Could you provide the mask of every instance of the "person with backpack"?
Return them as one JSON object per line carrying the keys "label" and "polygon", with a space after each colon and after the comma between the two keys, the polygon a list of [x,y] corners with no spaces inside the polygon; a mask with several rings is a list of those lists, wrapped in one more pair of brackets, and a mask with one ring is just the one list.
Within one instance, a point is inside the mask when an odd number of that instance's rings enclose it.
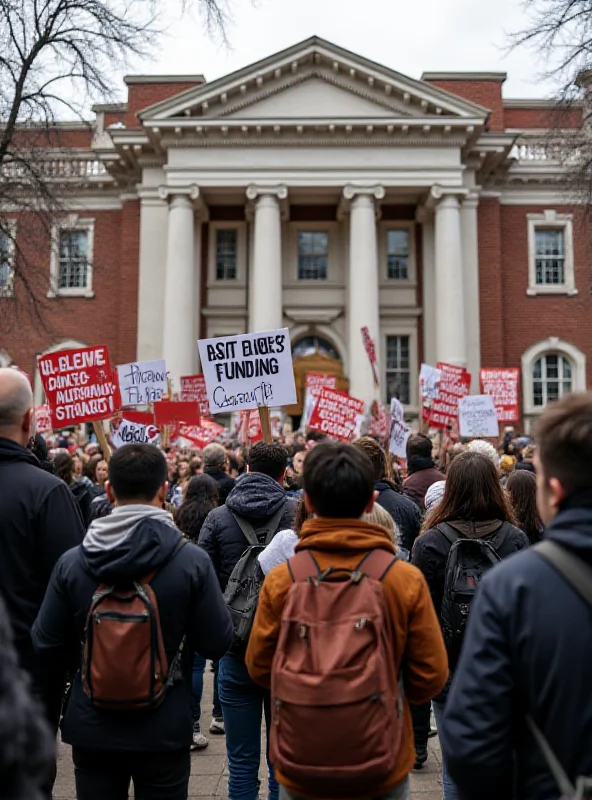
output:
{"label": "person with backpack", "polygon": [[592,796],[592,699],[589,686],[592,646],[592,393],[572,393],[546,407],[535,428],[538,450],[535,456],[538,508],[546,528],[543,541],[507,561],[485,576],[473,605],[465,640],[441,727],[442,744],[450,772],[466,800],[493,800],[515,797],[525,800],[547,800],[561,796],[567,800]]}
{"label": "person with backpack", "polygon": [[[425,575],[442,628],[452,676],[457,664],[468,616],[476,590],[484,574],[506,557],[529,546],[528,537],[514,525],[515,521],[508,499],[501,486],[496,467],[491,458],[479,452],[468,451],[456,456],[448,472],[442,500],[424,521],[424,531],[416,541],[412,554],[412,561]],[[448,773],[446,756],[442,760],[443,800],[457,800],[458,792]],[[431,701],[439,729],[444,711],[449,687],[449,682],[444,691]]]}
{"label": "person with backpack", "polygon": [[444,687],[448,674],[446,652],[426,581],[417,569],[396,556],[394,543],[384,527],[363,521],[362,516],[373,509],[375,474],[371,461],[361,449],[347,444],[320,443],[307,455],[303,472],[304,503],[312,517],[303,524],[295,555],[266,575],[246,655],[247,666],[252,679],[271,692],[273,715],[270,752],[283,798],[383,798],[405,800],[409,795],[409,774],[416,760],[409,703],[426,703]]}
{"label": "person with backpack", "polygon": [[[223,712],[229,770],[228,794],[234,800],[256,800],[259,793],[259,773],[261,753],[261,729],[262,709],[269,727],[269,694],[252,681],[245,666],[244,657],[257,605],[259,590],[264,578],[257,558],[277,532],[292,528],[297,500],[287,497],[283,484],[288,458],[288,451],[282,445],[260,442],[253,445],[248,456],[248,473],[239,480],[223,506],[210,512],[202,528],[198,542],[210,556],[233,618],[235,633],[233,648],[220,662],[218,670],[219,694]],[[277,800],[278,789],[269,760],[269,795],[272,800]]]}
{"label": "person with backpack", "polygon": [[191,683],[194,651],[212,659],[221,658],[233,641],[232,623],[209,558],[197,545],[185,539],[163,507],[168,489],[166,461],[162,452],[152,445],[138,444],[122,446],[111,456],[106,491],[115,505],[111,516],[92,522],[81,546],[66,552],[56,566],[31,635],[41,663],[63,663],[74,675],[62,722],[62,740],[71,745],[78,800],[126,800],[131,779],[137,796],[143,800],[187,800],[192,732]]}

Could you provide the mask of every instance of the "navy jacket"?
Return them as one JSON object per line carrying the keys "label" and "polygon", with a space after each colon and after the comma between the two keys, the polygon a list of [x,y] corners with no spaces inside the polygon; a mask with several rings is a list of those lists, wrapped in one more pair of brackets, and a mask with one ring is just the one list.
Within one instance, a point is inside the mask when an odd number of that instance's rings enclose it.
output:
{"label": "navy jacket", "polygon": [[[460,788],[463,800],[490,800],[515,797],[524,800],[548,800],[560,794],[524,719],[527,711],[534,717],[572,781],[578,775],[592,776],[592,693],[590,689],[590,668],[592,664],[592,610],[548,562],[532,550],[526,550],[497,566],[485,576],[472,608],[460,660],[448,699],[440,736],[451,776]],[[559,513],[544,535],[571,549],[592,565],[592,497],[573,497]]]}
{"label": "navy jacket", "polygon": [[421,525],[421,516],[419,508],[413,500],[406,496],[397,492],[385,481],[380,481],[375,484],[375,488],[379,493],[377,500],[378,504],[388,512],[395,522],[399,530],[402,546],[410,552],[419,533]]}
{"label": "navy jacket", "polygon": [[[196,650],[205,658],[217,660],[225,654],[233,639],[231,615],[223,600],[210,560],[200,548],[191,543],[174,552],[182,535],[166,512],[147,506],[140,505],[115,508],[111,516],[92,522],[83,545],[67,552],[57,564],[33,630],[33,643],[44,662],[69,661],[75,675],[62,726],[63,740],[73,746],[111,751],[170,751],[188,747],[192,741],[191,686],[193,654]],[[101,583],[125,584],[144,577],[154,569],[158,569],[151,583],[158,603],[161,626],[168,663],[172,661],[185,634],[187,639],[182,666],[183,679],[172,686],[161,705],[154,710],[137,712],[116,712],[95,709],[83,690],[80,671],[80,658],[86,620],[93,594]]]}

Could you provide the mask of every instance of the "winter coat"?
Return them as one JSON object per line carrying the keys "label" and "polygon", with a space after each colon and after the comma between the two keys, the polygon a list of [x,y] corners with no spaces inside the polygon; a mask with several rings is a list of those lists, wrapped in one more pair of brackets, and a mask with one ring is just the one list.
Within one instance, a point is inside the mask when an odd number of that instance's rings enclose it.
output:
{"label": "winter coat", "polygon": [[224,471],[216,468],[206,468],[203,473],[208,475],[218,483],[219,501],[220,505],[223,505],[226,501],[229,495],[235,487],[236,481],[232,478]]}
{"label": "winter coat", "polygon": [[413,472],[405,481],[403,487],[403,493],[413,501],[423,511],[425,507],[424,502],[426,493],[432,484],[444,479],[443,473],[434,466],[432,461],[432,466]]}
{"label": "winter coat", "polygon": [[421,524],[421,516],[419,508],[410,498],[396,492],[387,482],[379,481],[374,485],[379,494],[376,502],[388,512],[396,523],[400,534],[402,546],[410,552],[419,533]]}
{"label": "winter coat", "polygon": [[[34,644],[41,658],[46,662],[62,660],[71,664],[75,675],[62,726],[63,741],[75,746],[106,751],[161,752],[189,748],[192,738],[192,667],[194,650],[214,661],[223,656],[234,639],[230,613],[223,600],[210,560],[200,548],[190,542],[176,551],[182,536],[167,512],[149,505],[130,505],[114,508],[111,515],[92,523],[82,545],[66,553],[57,564],[32,633]],[[172,685],[158,709],[139,712],[114,712],[94,708],[83,690],[80,668],[81,650],[87,616],[93,595],[101,583],[127,585],[133,580],[141,580],[153,570],[158,570],[151,582],[158,604],[160,620],[167,660],[170,666],[185,634],[187,639],[181,666],[183,678]]]}
{"label": "winter coat", "polygon": [[284,512],[278,524],[277,531],[292,528],[297,501],[287,497],[284,489],[273,479],[263,474],[253,472],[242,476],[229,496],[225,505],[210,512],[201,530],[198,543],[210,556],[222,590],[224,592],[232,571],[249,544],[231,511],[249,520],[254,528],[261,527],[284,505]]}
{"label": "winter coat", "polygon": [[[412,768],[415,760],[413,732],[409,703],[418,704],[427,702],[441,690],[448,676],[448,667],[445,647],[425,581],[418,569],[400,560],[393,565],[383,581],[385,597],[391,617],[397,674],[403,665],[402,673],[404,685],[404,728],[401,748],[394,771],[376,793],[376,797],[385,795],[405,778]],[[353,569],[369,551],[379,548],[394,553],[394,545],[384,528],[358,520],[315,518],[304,523],[295,552],[310,549],[323,572],[330,567]],[[272,663],[280,631],[283,610],[293,581],[286,563],[272,570],[266,578],[260,594],[258,607],[246,654],[246,662],[251,678],[266,688],[270,688]],[[293,784],[276,770],[276,778],[292,795],[305,797],[305,791]]]}
{"label": "winter coat", "polygon": [[[473,604],[461,656],[447,702],[443,725],[439,731],[449,770],[465,800],[493,800],[516,797],[522,800],[546,800],[561,795],[525,722],[525,712],[529,712],[543,732],[572,783],[577,775],[592,776],[592,695],[590,691],[590,665],[592,661],[592,610],[549,563],[530,548],[497,566],[485,576]],[[592,496],[575,496],[567,502],[546,531],[545,537],[565,546],[592,566]]]}

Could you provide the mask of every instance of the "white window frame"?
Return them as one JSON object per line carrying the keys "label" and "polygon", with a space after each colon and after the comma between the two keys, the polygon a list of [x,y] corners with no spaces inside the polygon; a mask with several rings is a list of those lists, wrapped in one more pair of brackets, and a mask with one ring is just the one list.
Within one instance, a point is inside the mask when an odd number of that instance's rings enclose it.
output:
{"label": "white window frame", "polygon": [[[539,214],[527,214],[528,234],[528,282],[527,295],[531,296],[542,295],[565,295],[572,296],[578,294],[575,284],[574,250],[573,235],[573,216],[569,214],[559,214],[554,210],[546,210]],[[563,284],[536,284],[536,231],[541,229],[550,230],[562,230],[564,234],[564,276],[565,280]]]}
{"label": "white window frame", "polygon": [[[209,223],[208,256],[208,287],[234,289],[246,286],[247,260],[247,246],[246,223],[242,221],[217,221]],[[217,230],[237,230],[237,264],[236,277],[232,279],[218,279],[216,266],[217,248]]]}
{"label": "white window frame", "polygon": [[405,407],[407,416],[415,417],[419,412],[419,405],[418,338],[418,330],[417,321],[405,321],[399,322],[381,322],[381,328],[379,362],[383,384],[381,392],[381,401],[386,403],[387,371],[386,360],[388,336],[409,336],[409,364],[410,386],[410,402]]}
{"label": "white window frame", "polygon": [[9,298],[14,297],[15,265],[16,251],[15,242],[17,234],[17,224],[16,220],[4,220],[3,225],[11,239],[9,247],[10,270],[8,284],[6,287],[0,286],[0,298]]}
{"label": "white window frame", "polygon": [[[381,221],[378,226],[379,234],[379,250],[380,278],[381,284],[391,287],[415,287],[417,279],[415,229],[415,223],[412,221]],[[388,236],[388,232],[394,230],[406,230],[408,233],[409,249],[408,260],[407,278],[388,278],[388,249],[387,244]]]}
{"label": "white window frame", "polygon": [[[328,288],[334,289],[343,287],[343,272],[341,272],[341,264],[345,257],[344,243],[342,239],[342,233],[339,222],[331,220],[324,221],[304,221],[290,222],[282,230],[282,243],[284,287],[301,289],[310,288],[324,290]],[[298,236],[299,232],[312,233],[323,232],[328,234],[328,253],[326,278],[321,280],[299,278],[298,260]]]}
{"label": "white window frame", "polygon": [[[331,245],[331,232],[329,228],[324,229],[320,228],[310,228],[299,226],[296,231],[295,235],[296,241],[296,261],[297,279],[299,284],[325,285],[329,277],[329,268]],[[327,243],[326,255],[325,253],[326,265],[325,276],[321,278],[300,278],[300,255],[299,244],[300,234],[309,234],[314,236],[316,234],[325,234]],[[311,253],[310,257],[314,257]]]}
{"label": "white window frame", "polygon": [[[78,297],[91,298],[95,296],[93,290],[94,231],[95,220],[90,218],[81,218],[77,215],[73,214],[59,220],[52,225],[51,238],[50,285],[47,298],[66,297]],[[60,248],[60,235],[62,231],[86,231],[88,239],[88,255],[87,282],[85,287],[59,288]]]}
{"label": "white window frame", "polygon": [[539,416],[544,410],[545,406],[534,406],[533,371],[535,362],[543,356],[552,355],[564,356],[570,363],[572,370],[572,391],[586,391],[586,355],[574,345],[555,337],[550,337],[546,340],[536,343],[523,353],[522,360],[523,411],[525,416]]}

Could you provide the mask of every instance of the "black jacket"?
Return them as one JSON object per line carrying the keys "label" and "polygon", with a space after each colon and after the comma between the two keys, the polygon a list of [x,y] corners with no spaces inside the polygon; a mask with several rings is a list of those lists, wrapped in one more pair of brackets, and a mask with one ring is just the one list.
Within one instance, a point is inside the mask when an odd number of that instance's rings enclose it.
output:
{"label": "black jacket", "polygon": [[380,481],[375,484],[375,488],[379,493],[377,503],[389,513],[397,525],[401,538],[401,545],[411,553],[413,544],[419,533],[421,522],[420,510],[413,500],[397,492],[386,482]]}
{"label": "black jacket", "polygon": [[[592,610],[553,568],[531,549],[496,567],[486,575],[473,604],[462,653],[447,703],[441,737],[449,771],[466,800],[490,800],[516,797],[522,800],[546,800],[561,795],[525,722],[525,712],[530,711],[572,781],[579,775],[592,776],[592,695],[590,691],[590,666],[592,662]],[[545,537],[564,545],[592,565],[592,498],[571,500],[546,530]],[[517,769],[514,796],[512,790],[514,763]]]}
{"label": "black jacket", "polygon": [[[230,614],[224,602],[209,559],[201,549],[190,542],[175,553],[181,534],[166,512],[149,506],[138,505],[115,508],[111,516],[92,522],[82,546],[72,549],[61,558],[55,569],[32,634],[36,649],[44,661],[71,661],[75,675],[62,726],[63,740],[75,746],[111,751],[170,751],[189,747],[192,738],[191,687],[193,652],[197,651],[206,658],[220,659],[233,641],[233,629]],[[139,712],[115,712],[95,709],[83,690],[80,672],[80,643],[84,638],[85,623],[93,594],[101,582],[125,584],[134,579],[141,579],[154,569],[158,569],[151,583],[158,603],[161,626],[168,663],[172,661],[185,634],[187,638],[182,667],[183,679],[172,686],[161,705],[154,710]]]}
{"label": "black jacket", "polygon": [[204,472],[217,482],[219,494],[219,504],[222,505],[226,502],[227,498],[234,488],[236,484],[235,479],[231,478],[227,473],[222,470],[214,468],[205,468]]}
{"label": "black jacket", "polygon": [[284,505],[285,509],[277,530],[292,528],[297,500],[287,497],[284,489],[273,479],[260,473],[248,473],[240,478],[227,500],[225,505],[210,512],[203,525],[198,542],[210,556],[222,590],[224,591],[229,578],[236,564],[249,545],[247,540],[230,510],[248,519],[256,528],[268,520]]}

